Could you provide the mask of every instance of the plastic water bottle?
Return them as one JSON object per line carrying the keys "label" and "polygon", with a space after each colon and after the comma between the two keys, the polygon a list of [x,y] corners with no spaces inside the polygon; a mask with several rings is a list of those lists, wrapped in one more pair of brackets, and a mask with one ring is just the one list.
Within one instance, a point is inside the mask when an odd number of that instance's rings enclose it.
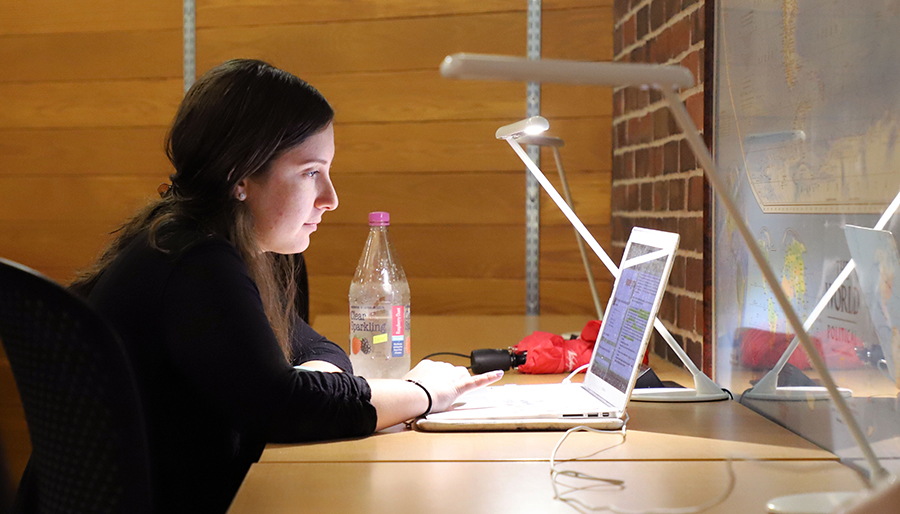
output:
{"label": "plastic water bottle", "polygon": [[390,215],[386,212],[371,212],[369,216],[369,234],[349,291],[350,335],[350,359],[356,374],[368,378],[400,378],[410,370],[410,293],[407,280],[389,236]]}

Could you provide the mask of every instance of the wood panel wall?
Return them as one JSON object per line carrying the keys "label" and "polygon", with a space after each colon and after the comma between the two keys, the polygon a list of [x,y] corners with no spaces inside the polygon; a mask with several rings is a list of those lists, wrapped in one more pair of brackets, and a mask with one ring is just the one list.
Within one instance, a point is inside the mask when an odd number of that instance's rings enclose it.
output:
{"label": "wood panel wall", "polygon": [[[341,207],[327,215],[308,252],[313,313],[345,313],[347,290],[366,236],[368,211],[391,211],[393,237],[410,282],[414,313],[521,313],[524,309],[524,168],[509,148],[492,137],[497,127],[525,117],[524,83],[446,81],[436,71],[443,56],[459,51],[525,55],[525,0],[311,0],[197,0],[197,62],[198,74],[231,57],[258,57],[290,71],[317,86],[336,108],[337,153],[332,172]],[[156,195],[156,187],[172,172],[163,152],[163,137],[182,95],[182,2],[146,2],[137,0],[27,1],[0,0],[0,192],[0,256],[32,266],[64,284],[93,260],[119,222]],[[611,91],[601,88],[546,85],[542,92],[543,114],[551,120],[551,133],[566,140],[562,154],[579,213],[604,247],[610,241]],[[543,53],[544,57],[607,61],[612,58],[612,0],[544,0]],[[589,313],[593,310],[573,232],[546,195],[542,199],[541,311],[551,313]],[[13,475],[19,477],[30,451],[25,423],[5,356],[0,355],[0,429]],[[610,282],[598,261],[594,270],[602,295],[608,294]],[[550,153],[546,151],[542,165],[552,178],[556,172]]]}

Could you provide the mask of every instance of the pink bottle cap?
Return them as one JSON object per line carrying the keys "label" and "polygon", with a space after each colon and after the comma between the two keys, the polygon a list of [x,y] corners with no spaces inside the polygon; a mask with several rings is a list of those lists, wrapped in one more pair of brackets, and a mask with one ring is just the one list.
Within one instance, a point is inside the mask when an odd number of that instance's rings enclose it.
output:
{"label": "pink bottle cap", "polygon": [[369,226],[390,226],[390,216],[388,212],[377,211],[379,212],[371,212],[369,215]]}

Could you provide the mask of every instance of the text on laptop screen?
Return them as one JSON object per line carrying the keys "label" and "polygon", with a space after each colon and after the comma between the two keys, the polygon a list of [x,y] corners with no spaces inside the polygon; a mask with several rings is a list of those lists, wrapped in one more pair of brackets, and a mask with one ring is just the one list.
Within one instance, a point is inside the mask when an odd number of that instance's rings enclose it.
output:
{"label": "text on laptop screen", "polygon": [[[603,321],[602,333],[591,369],[591,372],[624,393],[628,386],[629,381],[640,351],[647,325],[651,322],[651,311],[666,268],[667,256],[662,254],[659,258],[621,269],[617,287],[606,317]],[[628,253],[622,260],[623,264],[632,259],[661,250],[653,246],[631,243]]]}

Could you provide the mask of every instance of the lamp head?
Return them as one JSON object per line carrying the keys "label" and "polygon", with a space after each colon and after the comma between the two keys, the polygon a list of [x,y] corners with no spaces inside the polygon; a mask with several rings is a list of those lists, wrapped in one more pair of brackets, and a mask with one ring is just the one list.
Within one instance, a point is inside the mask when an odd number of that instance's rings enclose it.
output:
{"label": "lamp head", "polygon": [[544,132],[549,129],[549,122],[544,118],[540,116],[534,116],[529,118],[507,125],[501,127],[496,131],[495,135],[497,139],[502,139],[506,140],[512,138],[514,139],[523,136],[533,136]]}
{"label": "lamp head", "polygon": [[522,145],[536,145],[544,147],[553,147],[558,148],[564,146],[564,141],[557,137],[542,135],[538,135],[534,136],[523,136],[516,139]]}

